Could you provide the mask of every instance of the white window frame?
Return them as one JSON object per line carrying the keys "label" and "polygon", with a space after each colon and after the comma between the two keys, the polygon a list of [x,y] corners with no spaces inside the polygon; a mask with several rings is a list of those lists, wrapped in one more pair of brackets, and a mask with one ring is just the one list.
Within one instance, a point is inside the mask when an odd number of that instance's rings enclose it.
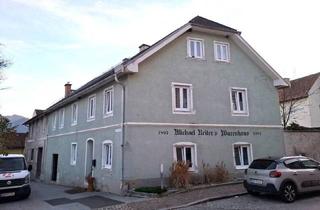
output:
{"label": "white window frame", "polygon": [[[76,142],[72,142],[71,145],[70,160],[70,165],[76,165],[77,159],[77,144]],[[75,145],[75,150],[73,150],[73,145]]]}
{"label": "white window frame", "polygon": [[[111,171],[112,167],[113,151],[113,142],[110,140],[106,140],[102,142],[102,159],[101,157],[102,163],[102,169],[110,169]],[[106,152],[105,145],[110,145],[109,157],[110,163],[108,164],[106,164]]]}
{"label": "white window frame", "polygon": [[[213,42],[214,48],[214,57],[215,61],[221,62],[230,63],[231,58],[230,53],[230,44],[227,42],[215,41]],[[227,57],[224,59],[222,56],[222,46],[225,46],[227,51],[226,54]],[[218,58],[218,46],[221,47],[221,51],[220,49],[221,54],[221,58]]]}
{"label": "white window frame", "polygon": [[[232,144],[232,149],[233,159],[234,165],[236,169],[247,169],[253,160],[253,153],[252,144],[247,142],[237,142]],[[243,161],[243,157],[242,152],[244,147],[247,147],[248,149],[248,165],[244,165]],[[240,165],[236,165],[235,155],[234,148],[236,147],[240,147]]]}
{"label": "white window frame", "polygon": [[[187,54],[189,58],[200,59],[205,59],[205,53],[204,44],[204,40],[199,38],[189,37],[187,39]],[[200,48],[201,46],[200,53],[202,55],[198,56],[195,54],[197,54],[196,52],[196,48],[194,48],[195,52],[194,53],[195,56],[192,56],[191,47],[191,43],[193,42],[200,42]]]}
{"label": "white window frame", "polygon": [[53,117],[52,126],[52,130],[55,131],[56,130],[57,120],[57,112],[56,112],[52,115],[55,115]]}
{"label": "white window frame", "polygon": [[[193,88],[192,84],[182,83],[173,82],[171,83],[172,89],[172,108],[173,114],[194,114],[193,105]],[[183,97],[182,90],[183,88],[187,88],[187,108],[184,108],[180,106],[179,108],[176,108],[176,95],[175,90],[176,88],[180,88],[180,105],[183,104]]]}
{"label": "white window frame", "polygon": [[[248,92],[247,88],[235,87],[230,87],[230,91],[229,89],[230,95],[230,103],[232,116],[249,116],[249,111]],[[233,104],[232,93],[233,91],[237,91],[237,93],[241,91],[242,92],[244,92],[243,100],[244,104],[243,105],[244,109],[243,111],[239,110],[234,110]],[[240,103],[238,97],[236,98],[236,103],[237,107],[241,107],[239,105]],[[236,95],[238,96],[238,94]]]}
{"label": "white window frame", "polygon": [[[198,168],[197,157],[197,145],[195,143],[191,142],[178,142],[174,144],[173,145],[173,157],[174,161],[177,161],[177,155],[176,148],[178,147],[182,147],[184,148],[183,151],[185,151],[185,147],[186,148],[191,148],[191,155],[192,167],[189,167],[189,171],[197,172]],[[186,161],[185,152],[183,154],[183,161]]]}
{"label": "white window frame", "polygon": [[[96,95],[94,95],[96,94],[92,95],[88,97],[87,112],[87,121],[91,121],[95,120],[96,104]],[[91,98],[93,101],[93,114],[94,115],[90,116],[90,106],[91,102],[90,104]]]}
{"label": "white window frame", "polygon": [[[102,98],[104,99],[103,102],[103,109],[104,117],[108,117],[113,116],[114,102],[114,90],[113,86],[110,87],[105,89],[103,92],[104,97]],[[111,102],[109,103],[108,101],[106,104],[106,96],[109,91],[110,95],[110,98]],[[112,106],[111,107],[111,111],[108,111],[108,105]]]}
{"label": "white window frame", "polygon": [[[71,106],[71,126],[77,125],[78,115],[78,105],[77,103],[73,103]],[[74,111],[74,107],[76,107],[75,109],[75,113]]]}
{"label": "white window frame", "polygon": [[59,129],[62,129],[64,127],[65,113],[65,108],[63,108],[59,110]]}

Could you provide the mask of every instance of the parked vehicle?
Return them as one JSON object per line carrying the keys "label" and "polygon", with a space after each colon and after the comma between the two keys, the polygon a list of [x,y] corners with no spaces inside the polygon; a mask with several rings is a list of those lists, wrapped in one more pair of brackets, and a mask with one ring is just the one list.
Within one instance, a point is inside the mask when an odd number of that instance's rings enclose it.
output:
{"label": "parked vehicle", "polygon": [[296,198],[297,194],[312,191],[320,190],[320,163],[312,159],[302,156],[289,156],[291,157],[273,158],[263,158],[254,160],[250,165],[248,169],[245,170],[245,178],[244,185],[248,192],[248,193],[256,195],[262,192],[276,194],[280,195],[283,200],[287,202],[293,202]]}
{"label": "parked vehicle", "polygon": [[32,169],[32,165],[27,168],[25,159],[23,155],[19,154],[10,154],[8,155],[0,155],[0,199],[6,197],[18,197],[25,198],[29,197],[31,192],[30,183],[30,172]]}

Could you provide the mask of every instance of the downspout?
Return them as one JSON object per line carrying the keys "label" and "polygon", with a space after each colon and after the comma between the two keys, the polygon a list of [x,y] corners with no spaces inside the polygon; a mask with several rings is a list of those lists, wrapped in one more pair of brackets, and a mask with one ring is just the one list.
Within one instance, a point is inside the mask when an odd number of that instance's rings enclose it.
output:
{"label": "downspout", "polygon": [[[121,82],[119,80],[116,71],[115,74],[115,79],[116,83],[120,85],[122,89],[121,99],[122,101],[122,109],[121,125],[121,162],[122,160],[121,167],[121,182],[120,189],[122,192],[122,190],[124,186],[124,182],[123,184],[124,178],[124,151],[125,133],[125,125],[124,127],[125,119],[125,85]],[[122,65],[122,69],[121,71],[122,73],[124,69]]]}

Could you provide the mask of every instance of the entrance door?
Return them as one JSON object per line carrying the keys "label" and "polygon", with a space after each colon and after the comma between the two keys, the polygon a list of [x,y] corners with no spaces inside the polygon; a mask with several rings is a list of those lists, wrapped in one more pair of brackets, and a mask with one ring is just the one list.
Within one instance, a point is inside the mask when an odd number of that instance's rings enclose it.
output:
{"label": "entrance door", "polygon": [[92,160],[94,159],[93,157],[94,153],[93,148],[93,140],[91,139],[87,141],[86,152],[86,161],[85,176],[87,177],[88,175],[92,176]]}
{"label": "entrance door", "polygon": [[51,180],[53,181],[57,181],[57,176],[58,160],[58,154],[53,154],[52,157],[52,173]]}
{"label": "entrance door", "polygon": [[42,157],[43,149],[43,148],[41,147],[38,148],[37,157],[37,161],[36,174],[36,178],[39,179],[41,174]]}

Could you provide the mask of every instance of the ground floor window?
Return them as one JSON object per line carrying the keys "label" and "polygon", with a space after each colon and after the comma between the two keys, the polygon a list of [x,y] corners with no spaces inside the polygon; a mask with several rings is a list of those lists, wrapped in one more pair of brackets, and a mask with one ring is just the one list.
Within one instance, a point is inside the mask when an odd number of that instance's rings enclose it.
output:
{"label": "ground floor window", "polygon": [[185,162],[189,164],[189,170],[193,171],[196,170],[197,166],[197,157],[196,144],[195,144],[191,142],[180,142],[173,145],[174,160],[177,161],[181,161]]}
{"label": "ground floor window", "polygon": [[102,168],[104,168],[111,169],[112,167],[112,141],[108,140],[107,140],[103,142],[102,151]]}
{"label": "ground floor window", "polygon": [[71,143],[71,155],[70,164],[72,165],[76,165],[77,153],[77,143]]}
{"label": "ground floor window", "polygon": [[237,143],[233,144],[234,162],[236,169],[244,169],[248,167],[252,160],[252,148],[251,144],[244,142],[239,142],[241,143]]}
{"label": "ground floor window", "polygon": [[34,149],[31,149],[29,155],[29,160],[32,161],[33,161],[34,157]]}

